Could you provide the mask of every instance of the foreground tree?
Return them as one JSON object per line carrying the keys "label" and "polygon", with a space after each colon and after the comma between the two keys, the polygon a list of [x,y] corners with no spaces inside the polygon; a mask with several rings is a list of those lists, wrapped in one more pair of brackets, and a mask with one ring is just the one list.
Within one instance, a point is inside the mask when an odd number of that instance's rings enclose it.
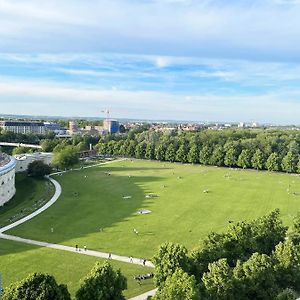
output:
{"label": "foreground tree", "polygon": [[156,269],[154,280],[157,286],[162,286],[167,278],[169,276],[173,274],[177,268],[181,268],[184,271],[188,271],[190,267],[189,263],[189,259],[187,255],[187,249],[179,244],[165,243],[160,246],[158,253],[154,257],[155,271]]}
{"label": "foreground tree", "polygon": [[32,161],[28,166],[27,172],[29,176],[41,178],[45,176],[45,175],[49,175],[51,172],[51,167],[43,162],[44,161]]}
{"label": "foreground tree", "polygon": [[35,273],[30,275],[25,279],[19,283],[13,284],[6,289],[3,296],[3,300],[18,300],[22,299],[31,300],[72,300],[66,286],[64,285],[58,285],[54,277],[47,274]]}
{"label": "foreground tree", "polygon": [[228,264],[226,259],[221,259],[208,265],[209,272],[204,274],[202,280],[209,296],[213,299],[234,299],[232,294],[233,294],[232,271]]}
{"label": "foreground tree", "polygon": [[76,300],[117,300],[126,299],[121,292],[127,288],[127,281],[125,277],[121,274],[120,270],[115,271],[109,263],[105,262],[105,263],[101,265],[97,263],[83,281],[83,282],[79,289],[76,293]]}
{"label": "foreground tree", "polygon": [[156,294],[152,299],[155,300],[195,300],[199,299],[199,294],[194,276],[190,276],[181,269],[177,269],[172,275],[167,278],[165,283],[163,286]]}

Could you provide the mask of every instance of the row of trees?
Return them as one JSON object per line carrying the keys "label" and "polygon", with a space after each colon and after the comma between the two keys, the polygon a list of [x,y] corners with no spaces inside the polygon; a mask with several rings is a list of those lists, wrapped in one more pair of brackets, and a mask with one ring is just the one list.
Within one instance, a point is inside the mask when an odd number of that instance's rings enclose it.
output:
{"label": "row of trees", "polygon": [[207,165],[248,168],[253,168],[259,170],[266,169],[272,171],[300,172],[300,135],[292,131],[285,131],[281,130],[275,131],[258,130],[254,131],[242,129],[240,130],[226,130],[222,131],[204,130],[198,133],[181,133],[165,134],[149,131],[134,134],[130,133],[123,137],[105,137],[100,140],[97,146],[98,151],[102,154],[128,156],[143,159],[154,159],[162,161],[189,163],[199,163]]}
{"label": "row of trees", "polygon": [[299,243],[300,229],[300,215],[296,218],[293,227],[293,233],[287,238],[287,229],[279,217],[279,211],[278,210],[251,222],[241,222],[230,225],[228,231],[222,234],[212,233],[204,240],[201,247],[189,253],[184,246],[170,243],[163,244],[154,258],[156,268],[155,277],[155,282],[159,289],[158,293],[152,298],[156,300],[171,299],[175,300],[184,299],[233,299],[237,300],[258,299],[295,299],[300,290],[300,247]]}
{"label": "row of trees", "polygon": [[[102,266],[98,263],[94,266],[90,273],[84,278],[82,283],[76,294],[76,300],[93,300],[97,299],[102,300],[120,300],[125,299],[122,293],[127,287],[127,279],[121,274],[120,270],[114,270],[109,263],[105,262]],[[18,300],[22,299],[31,300],[72,300],[67,287],[65,284],[58,284],[52,275],[39,273],[35,273],[30,275],[22,281],[12,284],[4,291],[3,300]]]}

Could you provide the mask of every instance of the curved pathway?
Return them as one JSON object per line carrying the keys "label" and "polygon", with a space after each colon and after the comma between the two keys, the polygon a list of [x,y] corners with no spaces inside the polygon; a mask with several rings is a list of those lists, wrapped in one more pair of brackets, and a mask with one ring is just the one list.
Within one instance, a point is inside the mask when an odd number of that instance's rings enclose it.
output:
{"label": "curved pathway", "polygon": [[[78,251],[73,247],[63,245],[59,244],[55,244],[23,238],[11,235],[4,234],[4,232],[13,228],[33,218],[41,213],[47,209],[56,202],[61,194],[62,190],[60,185],[57,181],[50,177],[52,175],[56,175],[72,171],[75,171],[98,166],[124,160],[124,159],[117,160],[106,162],[84,167],[71,170],[63,171],[50,174],[50,176],[46,176],[53,184],[55,188],[55,192],[51,199],[43,206],[34,212],[27,216],[15,222],[4,227],[0,228],[0,238],[17,242],[43,247],[51,248],[53,249],[67,251],[79,254],[109,259],[116,260],[122,262],[145,266],[149,267],[154,268],[153,262],[147,261],[143,264],[143,259],[139,258],[133,258],[102,252],[91,250],[86,250],[78,248]],[[129,299],[132,300],[146,300],[148,296],[152,296],[156,293],[157,289],[154,289],[136,297]]]}
{"label": "curved pathway", "polygon": [[2,233],[15,227],[33,218],[41,213],[47,209],[53,204],[55,203],[61,194],[62,189],[61,188],[60,184],[55,180],[51,178],[48,176],[46,176],[53,184],[55,188],[55,192],[51,199],[43,206],[37,210],[30,214],[24,217],[13,223],[8,225],[1,228],[0,229],[0,233]]}

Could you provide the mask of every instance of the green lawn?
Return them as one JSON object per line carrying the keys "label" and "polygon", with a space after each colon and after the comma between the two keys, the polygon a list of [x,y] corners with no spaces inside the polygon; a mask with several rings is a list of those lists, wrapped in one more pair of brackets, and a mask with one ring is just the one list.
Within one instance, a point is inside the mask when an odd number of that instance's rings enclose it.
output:
{"label": "green lawn", "polygon": [[[37,247],[4,240],[0,240],[0,273],[2,273],[3,285],[5,287],[12,283],[20,280],[26,277],[29,273],[36,272],[44,272],[54,275],[58,283],[62,283],[67,284],[70,293],[73,297],[76,291],[79,287],[81,279],[87,274],[97,261],[102,262],[105,260],[103,259],[57,250]],[[145,280],[141,286],[133,279],[133,276],[153,272],[153,269],[114,261],[109,261],[115,269],[120,268],[123,275],[127,276],[128,288],[123,294],[129,298],[143,293],[154,288],[152,280]]]}
{"label": "green lawn", "polygon": [[18,173],[20,174],[16,174],[16,193],[14,197],[8,202],[4,206],[0,207],[0,228],[11,223],[10,220],[13,222],[31,213],[36,210],[44,204],[50,200],[54,193],[54,187],[52,183],[48,180],[44,179],[36,179],[28,176],[25,174]]}
{"label": "green lawn", "polygon": [[[229,220],[234,221],[256,218],[265,214],[276,208],[280,209],[285,223],[290,224],[293,217],[300,208],[300,178],[293,175],[222,168],[175,164],[135,160],[137,161],[125,161],[79,171],[74,171],[54,178],[61,183],[63,192],[61,198],[45,212],[27,223],[9,231],[9,233],[27,238],[71,245],[87,245],[92,249],[124,255],[151,258],[159,245],[167,240],[182,243],[190,249],[198,245],[200,240],[211,231],[223,231],[227,226]],[[147,209],[153,212],[146,215],[137,215],[139,209]],[[150,192],[159,196],[154,198],[145,198]],[[133,229],[138,229],[139,235],[133,234]],[[123,199],[123,196],[132,196],[128,199]],[[55,228],[52,234],[50,228]],[[286,192],[289,187],[291,193]]]}

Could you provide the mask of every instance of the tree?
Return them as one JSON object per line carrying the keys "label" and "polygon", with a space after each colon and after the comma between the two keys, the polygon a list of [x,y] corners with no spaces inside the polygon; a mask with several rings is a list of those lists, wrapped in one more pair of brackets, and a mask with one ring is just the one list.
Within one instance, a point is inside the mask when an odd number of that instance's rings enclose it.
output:
{"label": "tree", "polygon": [[264,157],[262,151],[259,149],[257,149],[252,158],[251,161],[252,166],[254,169],[261,170],[264,168]]}
{"label": "tree", "polygon": [[201,164],[208,165],[210,161],[210,150],[208,146],[205,146],[200,149],[199,157],[199,161]]}
{"label": "tree", "polygon": [[186,148],[184,144],[181,144],[176,153],[176,161],[184,163],[187,162],[187,152]]}
{"label": "tree", "polygon": [[59,152],[54,152],[54,154],[53,163],[52,161],[53,166],[63,169],[70,167],[77,163],[78,163],[79,160],[78,155],[76,149],[72,146],[68,146]]}
{"label": "tree", "polygon": [[169,243],[165,243],[160,246],[157,254],[154,256],[155,272],[156,270],[154,280],[157,286],[162,286],[166,280],[168,276],[172,275],[176,270],[177,268],[181,268],[181,269],[186,272],[190,269],[189,259],[187,255],[187,249],[181,245],[177,244]]}
{"label": "tree", "polygon": [[129,143],[129,144],[126,150],[126,155],[130,157],[134,157],[136,145],[136,142],[133,140],[132,139]]}
{"label": "tree", "polygon": [[135,157],[139,159],[141,159],[145,157],[146,144],[143,142],[139,143],[136,147],[135,152]]}
{"label": "tree", "polygon": [[210,162],[212,165],[221,166],[224,164],[224,154],[223,147],[220,145],[216,145],[214,149],[211,156],[210,161]]}
{"label": "tree", "polygon": [[175,149],[173,144],[170,144],[166,150],[165,155],[165,160],[167,161],[174,162],[175,160],[175,158],[176,154]]}
{"label": "tree", "polygon": [[207,291],[211,298],[212,299],[234,299],[232,295],[233,291],[233,286],[232,271],[225,258],[219,260],[209,264],[208,268],[209,272],[204,273],[202,280]]}
{"label": "tree", "polygon": [[297,164],[297,173],[300,173],[300,156]]}
{"label": "tree", "polygon": [[224,147],[225,151],[224,163],[226,167],[227,166],[232,167],[236,165],[237,161],[237,148],[236,144],[232,142],[227,142]]}
{"label": "tree", "polygon": [[235,281],[237,282],[236,285],[243,288],[235,288],[236,291],[234,299],[262,299],[266,300],[270,299],[274,299],[278,292],[278,287],[276,284],[276,279],[273,264],[272,258],[265,254],[254,253],[249,259],[242,264],[243,265],[238,264],[233,271]]}
{"label": "tree", "polygon": [[180,268],[177,268],[174,273],[167,278],[163,286],[156,294],[152,299],[155,300],[195,300],[199,299],[199,297],[195,279],[194,276],[190,276]]}
{"label": "tree", "polygon": [[145,158],[151,160],[155,158],[155,148],[153,144],[148,143],[146,147],[145,154]]}
{"label": "tree", "polygon": [[193,145],[190,149],[188,153],[188,154],[187,158],[188,162],[193,163],[194,163],[194,164],[198,162],[199,156],[198,149],[196,145]]}
{"label": "tree", "polygon": [[272,257],[275,263],[274,269],[275,269],[277,280],[278,285],[282,288],[290,287],[298,289],[300,282],[300,276],[299,272],[300,262],[300,251],[299,246],[297,246],[290,240],[284,241],[286,242],[281,242],[277,245],[276,245],[275,249],[272,254]]}
{"label": "tree", "polygon": [[156,160],[163,161],[165,158],[165,148],[161,143],[155,150],[155,156]]}
{"label": "tree", "polygon": [[297,156],[291,152],[288,152],[286,156],[282,159],[282,165],[281,163],[282,169],[282,170],[287,172],[290,173],[295,172],[296,170],[298,158],[298,154]]}
{"label": "tree", "polygon": [[270,171],[279,171],[280,169],[279,157],[277,153],[276,152],[272,152],[274,153],[271,153],[267,160],[266,165],[266,166],[269,172]]}
{"label": "tree", "polygon": [[249,150],[245,149],[244,148],[238,158],[237,165],[240,167],[244,169],[250,167],[251,165],[251,155]]}
{"label": "tree", "polygon": [[3,296],[3,300],[18,300],[22,299],[31,300],[51,300],[55,299],[60,300],[72,300],[66,286],[64,285],[58,285],[54,277],[50,275],[46,274],[38,273],[33,273],[35,274],[30,274],[27,278],[15,284],[10,285],[5,291]]}
{"label": "tree", "polygon": [[285,289],[276,296],[275,300],[294,300],[298,298],[297,293],[293,290],[289,288],[287,288]]}
{"label": "tree", "polygon": [[80,287],[76,293],[76,300],[115,300],[126,299],[121,292],[127,288],[127,281],[125,277],[121,274],[120,270],[115,271],[109,263],[107,261],[101,265],[97,262],[96,264],[88,275],[84,278],[83,282]]}
{"label": "tree", "polygon": [[12,155],[16,155],[25,153],[32,152],[32,149],[27,147],[19,146],[21,147],[15,147],[12,152]]}
{"label": "tree", "polygon": [[278,243],[284,241],[287,231],[287,227],[283,225],[283,223],[279,216],[281,212],[277,209],[264,216],[259,218],[252,222],[253,232],[253,239],[256,244],[256,251],[260,253],[264,253],[270,255],[273,250]]}
{"label": "tree", "polygon": [[103,155],[108,154],[108,151],[107,144],[103,142],[99,143],[98,143],[96,147],[99,153]]}
{"label": "tree", "polygon": [[28,167],[27,172],[29,176],[35,177],[39,177],[41,178],[45,176],[45,175],[49,175],[51,172],[51,167],[43,162],[44,161],[37,160],[39,161],[34,161],[29,164]]}

